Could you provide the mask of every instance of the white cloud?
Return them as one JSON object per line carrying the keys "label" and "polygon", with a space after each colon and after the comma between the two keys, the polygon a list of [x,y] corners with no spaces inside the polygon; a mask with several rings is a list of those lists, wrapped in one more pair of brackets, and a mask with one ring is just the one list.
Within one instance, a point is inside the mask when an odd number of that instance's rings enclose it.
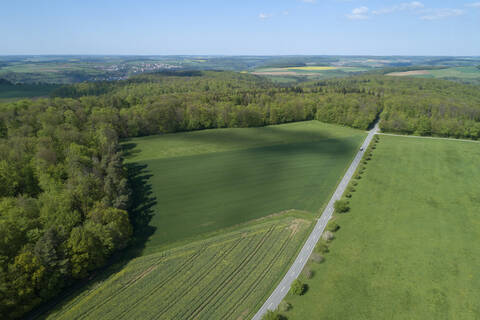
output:
{"label": "white cloud", "polygon": [[413,1],[411,2],[405,2],[398,5],[373,11],[372,13],[376,15],[387,14],[399,11],[405,11],[410,10],[408,11],[424,8],[424,7],[423,3],[417,1]]}
{"label": "white cloud", "polygon": [[369,10],[368,7],[362,6],[363,7],[356,8],[352,10],[351,14],[347,14],[347,18],[348,18],[352,20],[361,20],[368,19],[369,15],[368,17]]}
{"label": "white cloud", "polygon": [[260,13],[258,16],[259,19],[264,20],[269,18],[273,15],[270,14]]}
{"label": "white cloud", "polygon": [[420,18],[423,20],[436,20],[450,17],[459,16],[465,13],[465,11],[460,9],[450,9],[447,8],[443,9],[437,9],[425,10]]}
{"label": "white cloud", "polygon": [[480,8],[480,2],[473,2],[475,3],[470,3],[466,4],[467,7]]}
{"label": "white cloud", "polygon": [[301,2],[308,3],[316,3],[316,0],[301,0]]}
{"label": "white cloud", "polygon": [[283,11],[283,15],[289,15],[289,11]]}

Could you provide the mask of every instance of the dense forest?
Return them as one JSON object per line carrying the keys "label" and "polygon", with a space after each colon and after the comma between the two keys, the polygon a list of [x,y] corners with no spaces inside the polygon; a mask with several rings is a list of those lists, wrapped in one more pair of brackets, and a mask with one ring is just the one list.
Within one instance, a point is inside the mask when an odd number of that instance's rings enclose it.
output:
{"label": "dense forest", "polygon": [[295,86],[280,86],[258,76],[231,72],[195,71],[139,75],[123,81],[83,83],[61,87],[48,99],[24,100],[0,104],[0,235],[0,313],[3,318],[16,318],[59,293],[62,289],[107,263],[109,256],[132,243],[136,223],[131,214],[131,193],[119,143],[122,138],[183,131],[225,127],[250,127],[313,119],[365,129],[380,115],[383,131],[472,138],[480,139],[480,90],[476,87],[441,80],[394,78],[378,75],[360,76],[337,80],[318,81]]}
{"label": "dense forest", "polygon": [[308,84],[310,89],[321,88],[328,91],[342,91],[348,94],[354,92],[368,92],[380,98],[383,108],[380,125],[383,131],[388,132],[422,135],[430,135],[459,138],[480,139],[480,86],[462,84],[444,80],[413,78],[401,78],[378,76],[361,76],[347,79],[333,80]]}

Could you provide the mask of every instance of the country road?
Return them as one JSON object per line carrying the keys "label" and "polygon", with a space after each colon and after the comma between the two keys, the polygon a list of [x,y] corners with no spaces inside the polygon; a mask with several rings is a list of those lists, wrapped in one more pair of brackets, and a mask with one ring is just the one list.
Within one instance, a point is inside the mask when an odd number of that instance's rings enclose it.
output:
{"label": "country road", "polygon": [[360,163],[366,149],[370,143],[373,137],[379,131],[378,122],[374,128],[370,130],[361,148],[362,148],[357,154],[341,181],[336,190],[315,226],[294,262],[284,277],[260,309],[251,320],[260,320],[267,310],[275,310],[288,292],[292,283],[300,274],[308,260],[314,248],[321,236],[326,226],[334,211],[334,202],[340,199],[357,168]]}

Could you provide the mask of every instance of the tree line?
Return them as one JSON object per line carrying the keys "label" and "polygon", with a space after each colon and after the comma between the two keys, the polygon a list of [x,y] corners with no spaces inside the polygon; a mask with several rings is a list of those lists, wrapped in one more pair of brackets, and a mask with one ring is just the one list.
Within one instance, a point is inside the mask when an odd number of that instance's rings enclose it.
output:
{"label": "tree line", "polygon": [[380,126],[383,131],[397,133],[473,139],[480,139],[480,91],[478,85],[470,85],[443,80],[406,77],[395,77],[371,75],[310,83],[306,85],[313,90],[317,88],[322,88],[326,91],[347,93],[354,92],[367,92],[372,95],[379,97],[382,110]]}

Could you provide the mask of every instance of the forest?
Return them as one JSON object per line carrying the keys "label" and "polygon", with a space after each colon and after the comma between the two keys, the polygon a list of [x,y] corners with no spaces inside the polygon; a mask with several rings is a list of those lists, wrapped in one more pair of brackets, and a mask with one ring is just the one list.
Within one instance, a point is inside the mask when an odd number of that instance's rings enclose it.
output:
{"label": "forest", "polygon": [[65,86],[55,90],[50,98],[23,100],[0,104],[0,235],[0,313],[7,318],[18,318],[42,302],[54,297],[77,280],[85,278],[107,263],[112,254],[127,247],[135,241],[136,217],[132,216],[131,190],[119,142],[124,138],[183,131],[231,127],[253,127],[315,119],[365,130],[380,116],[383,131],[403,133],[480,139],[480,91],[478,87],[434,79],[391,78],[380,75],[357,76],[341,79],[311,82],[293,86],[276,85],[262,77],[242,73],[211,71],[194,71],[145,74],[114,82],[88,82]]}

